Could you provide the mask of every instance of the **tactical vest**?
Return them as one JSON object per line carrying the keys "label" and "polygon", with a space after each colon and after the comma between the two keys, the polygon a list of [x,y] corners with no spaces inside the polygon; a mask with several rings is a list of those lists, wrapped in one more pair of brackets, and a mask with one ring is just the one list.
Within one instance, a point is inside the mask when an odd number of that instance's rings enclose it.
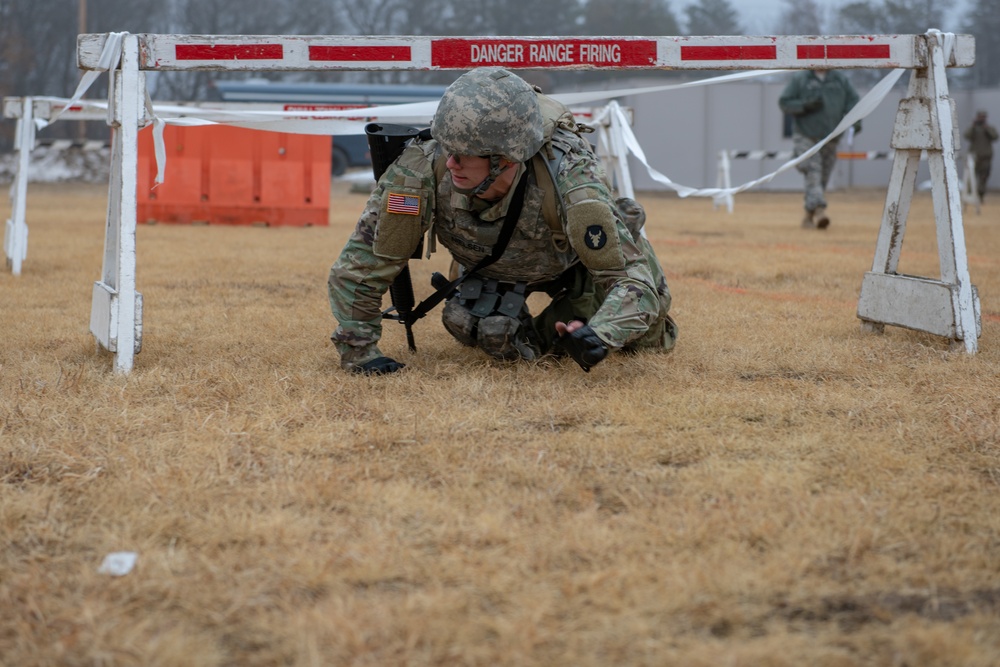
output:
{"label": "tactical vest", "polygon": [[[556,178],[563,158],[572,145],[560,136],[561,132],[579,134],[582,130],[575,122],[568,108],[548,96],[537,94],[543,115],[545,143],[542,148],[529,162],[525,176],[529,181],[520,217],[513,235],[502,257],[480,272],[485,277],[508,281],[542,282],[554,279],[579,260],[569,244],[565,232],[565,211],[556,186]],[[490,253],[504,220],[485,221],[464,208],[466,198],[455,190],[452,180],[447,176],[446,156],[440,154],[434,161],[434,170],[437,183],[437,215],[435,230],[437,238],[463,266],[471,266]]]}

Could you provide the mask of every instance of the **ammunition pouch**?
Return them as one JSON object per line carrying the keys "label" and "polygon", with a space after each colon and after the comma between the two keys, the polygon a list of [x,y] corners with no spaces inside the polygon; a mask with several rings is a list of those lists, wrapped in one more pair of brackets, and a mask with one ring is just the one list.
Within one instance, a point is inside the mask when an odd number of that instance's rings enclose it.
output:
{"label": "ammunition pouch", "polygon": [[533,360],[540,356],[540,349],[531,322],[531,317],[526,305],[529,288],[524,282],[508,283],[471,275],[463,281],[458,292],[446,302],[442,315],[442,321],[447,331],[463,345],[478,347],[491,356],[506,360],[526,359]]}

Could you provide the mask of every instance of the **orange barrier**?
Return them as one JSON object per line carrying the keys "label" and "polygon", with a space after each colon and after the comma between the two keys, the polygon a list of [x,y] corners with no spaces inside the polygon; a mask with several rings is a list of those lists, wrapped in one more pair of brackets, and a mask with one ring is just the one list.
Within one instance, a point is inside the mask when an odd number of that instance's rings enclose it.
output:
{"label": "orange barrier", "polygon": [[156,170],[152,132],[149,127],[138,134],[138,188],[137,221],[142,222],[192,223],[201,222],[215,224],[289,226],[328,225],[331,167],[331,142],[328,136],[303,135],[250,130],[223,125],[184,127],[167,125],[164,136],[167,158],[164,183],[153,189]]}

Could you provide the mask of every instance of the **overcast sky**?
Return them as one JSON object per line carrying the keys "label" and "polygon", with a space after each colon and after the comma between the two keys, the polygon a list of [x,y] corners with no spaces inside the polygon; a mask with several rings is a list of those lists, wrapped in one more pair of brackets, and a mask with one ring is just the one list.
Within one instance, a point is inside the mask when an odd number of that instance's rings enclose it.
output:
{"label": "overcast sky", "polygon": [[[787,3],[780,0],[733,0],[732,4],[741,14],[747,34],[770,34],[774,29]],[[949,24],[941,26],[930,26],[946,31],[957,31],[966,8],[967,0],[957,0],[947,20]],[[818,0],[819,5],[826,8],[837,8],[852,0]],[[670,5],[679,15],[683,15],[683,8],[690,4],[690,0],[673,0]]]}

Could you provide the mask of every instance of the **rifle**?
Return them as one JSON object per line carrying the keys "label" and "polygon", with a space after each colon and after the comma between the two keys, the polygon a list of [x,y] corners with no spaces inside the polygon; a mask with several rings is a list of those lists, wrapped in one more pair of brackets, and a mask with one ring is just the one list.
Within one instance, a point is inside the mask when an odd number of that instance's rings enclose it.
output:
{"label": "rifle", "polygon": [[[372,167],[376,182],[403,151],[410,140],[419,135],[421,131],[412,127],[392,124],[370,123],[364,127],[371,155]],[[389,290],[393,307],[383,311],[383,317],[401,322],[405,328],[408,347],[412,351],[416,351],[412,328],[415,318],[413,312],[415,300],[408,262],[391,284]],[[411,258],[418,259],[422,252],[422,240]]]}

